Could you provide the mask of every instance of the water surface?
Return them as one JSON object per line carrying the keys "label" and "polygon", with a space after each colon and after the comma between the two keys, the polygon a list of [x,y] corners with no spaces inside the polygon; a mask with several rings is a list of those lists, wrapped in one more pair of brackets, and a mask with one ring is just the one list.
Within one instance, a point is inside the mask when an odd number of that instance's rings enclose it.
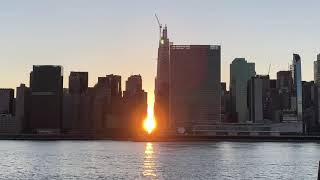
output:
{"label": "water surface", "polygon": [[1,159],[0,168],[0,179],[316,179],[320,157],[320,144],[312,143],[274,143],[270,142],[260,143],[230,142],[205,142],[197,143],[183,142],[155,143],[133,142],[101,141],[0,141],[0,155]]}

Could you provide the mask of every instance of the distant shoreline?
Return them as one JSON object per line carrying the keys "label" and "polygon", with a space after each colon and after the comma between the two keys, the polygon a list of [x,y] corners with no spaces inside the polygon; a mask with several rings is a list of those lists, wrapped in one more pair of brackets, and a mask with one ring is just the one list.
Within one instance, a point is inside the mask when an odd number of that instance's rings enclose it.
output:
{"label": "distant shoreline", "polygon": [[295,135],[287,136],[147,136],[141,137],[143,136],[137,137],[108,137],[87,135],[43,135],[27,134],[17,135],[7,134],[5,135],[0,135],[0,140],[16,140],[49,141],[72,140],[77,141],[86,140],[84,141],[99,140],[126,141],[141,142],[207,142],[218,142],[227,141],[232,142],[230,141],[237,142],[311,142],[320,143],[320,136],[299,136]]}

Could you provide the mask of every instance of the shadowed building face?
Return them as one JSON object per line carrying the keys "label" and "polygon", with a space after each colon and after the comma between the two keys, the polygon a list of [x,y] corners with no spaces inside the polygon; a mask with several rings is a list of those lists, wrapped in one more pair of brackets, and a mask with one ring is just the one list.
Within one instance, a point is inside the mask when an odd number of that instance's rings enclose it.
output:
{"label": "shadowed building face", "polygon": [[45,131],[53,131],[55,132],[60,131],[61,127],[62,115],[62,107],[63,77],[62,73],[63,71],[61,66],[33,66],[33,70],[30,77],[31,99],[31,105],[30,122],[29,126],[32,131],[38,131],[36,132]]}
{"label": "shadowed building face", "polygon": [[220,121],[220,63],[221,59],[220,46],[200,45],[170,45],[170,79],[169,83],[170,95],[170,121],[174,128],[184,127],[185,128],[190,128],[196,125],[205,125],[219,123]]}
{"label": "shadowed building face", "polygon": [[69,92],[72,94],[81,94],[86,92],[88,88],[88,72],[71,72],[69,78]]}
{"label": "shadowed building face", "polygon": [[14,90],[12,89],[0,89],[0,114],[13,114],[13,106],[14,94]]}

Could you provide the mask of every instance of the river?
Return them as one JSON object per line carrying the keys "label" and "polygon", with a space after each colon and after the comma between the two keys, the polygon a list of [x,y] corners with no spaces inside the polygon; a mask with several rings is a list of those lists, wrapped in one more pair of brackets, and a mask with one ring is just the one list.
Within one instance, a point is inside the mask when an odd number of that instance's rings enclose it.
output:
{"label": "river", "polygon": [[294,143],[272,142],[161,142],[156,143],[117,141],[12,141],[2,140],[0,143],[0,155],[1,159],[0,170],[0,179],[220,179],[316,179],[318,170],[318,163],[320,159],[320,144],[314,143]]}

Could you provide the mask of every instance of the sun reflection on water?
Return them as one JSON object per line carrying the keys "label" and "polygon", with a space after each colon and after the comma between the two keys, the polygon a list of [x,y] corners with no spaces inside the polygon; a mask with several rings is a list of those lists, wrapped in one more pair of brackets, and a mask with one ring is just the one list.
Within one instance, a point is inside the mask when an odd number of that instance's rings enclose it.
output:
{"label": "sun reflection on water", "polygon": [[156,164],[155,164],[153,147],[152,143],[148,142],[146,145],[144,155],[143,170],[144,168],[143,175],[145,177],[147,177],[153,179],[157,179],[156,170]]}

